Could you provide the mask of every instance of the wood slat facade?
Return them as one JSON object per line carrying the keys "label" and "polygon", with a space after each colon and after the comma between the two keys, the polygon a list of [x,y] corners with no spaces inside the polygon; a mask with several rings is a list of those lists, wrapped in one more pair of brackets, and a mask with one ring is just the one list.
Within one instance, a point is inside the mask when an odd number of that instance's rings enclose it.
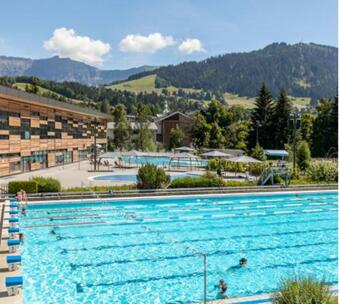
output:
{"label": "wood slat facade", "polygon": [[104,147],[107,143],[106,134],[106,130],[107,122],[111,120],[111,117],[102,113],[64,104],[60,102],[45,98],[48,103],[44,103],[44,98],[37,96],[35,101],[35,95],[22,92],[18,93],[13,89],[4,88],[0,86],[0,176],[5,176],[22,172],[32,171],[78,161],[85,158],[94,144],[94,134],[97,134],[96,139],[96,143]]}

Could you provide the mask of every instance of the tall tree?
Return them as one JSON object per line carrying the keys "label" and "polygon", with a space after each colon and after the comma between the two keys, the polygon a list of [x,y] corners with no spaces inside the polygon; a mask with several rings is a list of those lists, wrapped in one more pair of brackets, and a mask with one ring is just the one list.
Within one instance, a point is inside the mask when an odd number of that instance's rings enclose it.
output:
{"label": "tall tree", "polygon": [[292,102],[288,97],[285,90],[281,89],[279,97],[275,105],[273,121],[274,133],[274,147],[279,149],[283,149],[284,145],[288,143],[291,133],[290,127],[290,123],[292,108]]}
{"label": "tall tree", "polygon": [[339,124],[338,115],[338,94],[337,94],[332,104],[330,116],[329,129],[329,140],[331,144],[331,148],[334,147],[334,152],[338,152],[338,122]]}
{"label": "tall tree", "polygon": [[310,112],[304,112],[301,116],[300,128],[299,131],[301,139],[305,141],[311,146],[312,143],[313,127],[314,122],[315,118]]}
{"label": "tall tree", "polygon": [[151,151],[155,149],[155,135],[153,130],[150,130],[150,126],[152,121],[152,114],[150,108],[146,105],[142,104],[138,104],[136,112],[136,121],[137,133],[134,140],[135,147],[137,150],[146,151]]}
{"label": "tall tree", "polygon": [[217,122],[215,122],[211,124],[209,139],[209,147],[212,148],[223,148],[225,143],[225,139],[223,135],[221,127],[219,126]]}
{"label": "tall tree", "polygon": [[267,148],[271,148],[274,146],[273,133],[273,119],[274,113],[273,102],[271,94],[265,84],[263,83],[260,89],[257,97],[255,103],[255,108],[252,113],[251,117],[252,125],[252,132],[250,132],[249,141],[249,146],[254,147],[257,139],[261,147]]}
{"label": "tall tree", "polygon": [[198,149],[209,146],[210,132],[211,127],[207,122],[205,118],[202,114],[198,112],[194,114],[194,121],[193,125],[192,132],[193,145]]}
{"label": "tall tree", "polygon": [[317,112],[317,116],[314,122],[313,131],[313,136],[312,155],[316,157],[326,157],[330,149],[336,145],[336,142],[331,142],[329,137],[330,135],[330,123],[331,119],[330,119],[332,111],[332,102],[329,100],[321,99],[316,107]]}
{"label": "tall tree", "polygon": [[114,107],[113,114],[113,124],[114,122],[113,139],[112,144],[114,149],[116,150],[117,149],[121,151],[125,149],[129,149],[130,148],[131,140],[131,129],[129,121],[128,123],[125,107],[123,104],[118,104]]}
{"label": "tall tree", "polygon": [[111,108],[109,103],[107,99],[104,99],[101,103],[100,110],[102,113],[111,114]]}
{"label": "tall tree", "polygon": [[176,127],[171,129],[170,132],[170,149],[178,148],[179,147],[183,145],[183,140],[184,142],[185,135],[181,128],[180,128],[178,124],[177,123]]}

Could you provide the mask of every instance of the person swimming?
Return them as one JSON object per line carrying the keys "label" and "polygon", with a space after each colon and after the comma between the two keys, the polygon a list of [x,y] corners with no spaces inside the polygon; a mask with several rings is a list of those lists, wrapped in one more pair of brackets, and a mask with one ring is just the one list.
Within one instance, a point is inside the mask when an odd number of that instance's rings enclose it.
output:
{"label": "person swimming", "polygon": [[224,298],[228,298],[227,291],[227,285],[222,278],[221,280],[220,278],[219,284],[215,286],[217,287],[215,288],[219,288],[219,296],[222,296]]}
{"label": "person swimming", "polygon": [[247,264],[247,259],[245,258],[241,258],[239,261],[239,266],[241,267],[245,267]]}
{"label": "person swimming", "polygon": [[21,214],[26,216],[26,209],[24,206],[21,211]]}

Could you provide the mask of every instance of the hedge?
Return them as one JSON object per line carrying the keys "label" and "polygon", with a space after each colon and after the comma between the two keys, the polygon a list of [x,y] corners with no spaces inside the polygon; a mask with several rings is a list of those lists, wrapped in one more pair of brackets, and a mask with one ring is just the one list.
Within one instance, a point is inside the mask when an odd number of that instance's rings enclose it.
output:
{"label": "hedge", "polygon": [[31,179],[31,180],[36,182],[38,186],[38,191],[39,193],[54,192],[60,192],[61,190],[61,185],[59,181],[59,180],[49,177],[48,178],[40,177],[35,177]]}
{"label": "hedge", "polygon": [[173,180],[170,186],[170,188],[185,188],[206,187],[223,187],[224,183],[223,179],[214,174],[210,173],[207,173],[199,177],[190,177],[178,178]]}
{"label": "hedge", "polygon": [[38,191],[38,185],[36,181],[31,180],[29,181],[10,181],[8,184],[8,192],[11,194],[15,194],[21,190],[23,190],[27,192],[28,193],[37,193]]}

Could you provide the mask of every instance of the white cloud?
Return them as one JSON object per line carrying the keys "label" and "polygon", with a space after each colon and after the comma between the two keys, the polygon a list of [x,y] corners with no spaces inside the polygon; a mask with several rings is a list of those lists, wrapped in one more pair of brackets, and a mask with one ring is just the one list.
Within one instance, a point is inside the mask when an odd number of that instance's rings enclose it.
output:
{"label": "white cloud", "polygon": [[131,34],[122,39],[119,45],[119,49],[124,52],[148,53],[154,53],[164,48],[175,44],[175,39],[171,36],[164,36],[160,33],[152,33],[147,36]]}
{"label": "white cloud", "polygon": [[178,48],[179,51],[184,54],[191,54],[195,52],[200,52],[204,51],[202,44],[200,40],[195,38],[188,38],[180,44]]}
{"label": "white cloud", "polygon": [[52,37],[48,40],[44,42],[44,48],[48,50],[53,51],[61,57],[67,57],[72,59],[90,64],[101,64],[103,61],[103,56],[107,54],[111,50],[110,44],[102,42],[101,40],[94,40],[89,37],[76,35],[76,32],[72,29],[68,29],[63,27],[54,30]]}

